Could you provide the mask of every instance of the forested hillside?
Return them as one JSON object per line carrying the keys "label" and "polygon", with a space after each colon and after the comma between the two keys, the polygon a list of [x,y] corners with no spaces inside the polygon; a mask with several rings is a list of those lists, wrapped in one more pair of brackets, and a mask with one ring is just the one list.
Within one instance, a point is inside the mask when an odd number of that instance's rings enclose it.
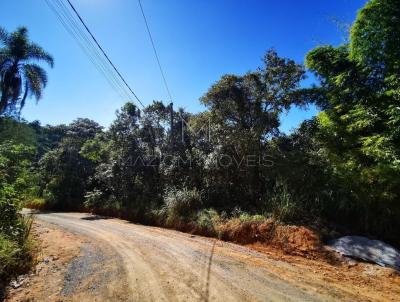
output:
{"label": "forested hillside", "polygon": [[[222,228],[233,221],[237,223],[258,222],[272,219],[278,223],[287,223],[314,227],[326,238],[342,233],[362,234],[385,240],[399,246],[400,209],[400,7],[396,0],[370,0],[359,13],[351,29],[349,43],[336,47],[327,45],[315,48],[306,55],[305,66],[270,50],[266,52],[258,69],[242,75],[224,74],[200,99],[206,110],[196,115],[157,100],[142,110],[128,102],[116,114],[115,120],[107,130],[90,119],[80,118],[68,125],[43,126],[38,122],[29,123],[4,113],[0,123],[0,195],[2,208],[12,203],[40,209],[90,211],[101,214],[122,217],[136,222],[177,228],[220,237]],[[291,134],[279,132],[281,116],[294,106],[305,108],[312,103],[321,110],[315,118],[305,121]],[[306,70],[314,72],[320,84],[311,88],[301,88],[300,83],[306,76]]]}

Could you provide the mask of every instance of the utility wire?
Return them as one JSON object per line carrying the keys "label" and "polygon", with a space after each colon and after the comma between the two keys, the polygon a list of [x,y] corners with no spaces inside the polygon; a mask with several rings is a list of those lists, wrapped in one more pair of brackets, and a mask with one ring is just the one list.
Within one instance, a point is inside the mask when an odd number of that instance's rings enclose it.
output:
{"label": "utility wire", "polygon": [[148,24],[147,19],[144,12],[143,7],[141,3],[141,0],[138,0],[141,11],[146,27],[152,46],[154,54],[155,55],[158,66],[163,79],[164,84],[170,100],[171,103],[172,101],[172,99],[169,87],[168,86],[166,79],[165,74],[161,65],[159,58],[151,32]]}
{"label": "utility wire", "polygon": [[76,41],[78,45],[84,52],[99,72],[102,73],[111,86],[120,96],[123,100],[127,95],[129,99],[131,97],[125,92],[125,97],[121,94],[124,94],[124,90],[117,86],[119,83],[115,76],[107,70],[107,65],[102,61],[102,57],[96,52],[96,50],[82,31],[79,31],[79,27],[74,26],[74,21],[68,18],[65,11],[62,10],[60,3],[56,3],[57,0],[52,4],[49,0],[45,0],[50,9],[54,12],[57,18],[66,30],[72,37]]}
{"label": "utility wire", "polygon": [[83,40],[83,44],[86,44],[86,47],[90,53],[89,56],[92,57],[94,56],[94,60],[97,60],[100,68],[103,72],[102,72],[106,77],[110,79],[114,86],[121,92],[129,99],[131,99],[131,96],[123,84],[117,77],[114,72],[110,67],[107,61],[105,61],[104,56],[99,52],[98,48],[94,45],[92,40],[88,37],[86,33],[81,27],[72,14],[66,5],[65,5],[63,0],[54,0],[59,3],[58,6],[73,29],[76,34]]}
{"label": "utility wire", "polygon": [[105,57],[113,68],[120,78],[124,83],[129,90],[134,96],[139,103],[144,107],[145,107],[138,97],[132,89],[128,84],[116,67],[111,60],[90,30],[82,18],[73,5],[70,0],[66,0],[84,27]]}
{"label": "utility wire", "polygon": [[[116,83],[120,89],[126,93],[125,86],[129,91],[140,104],[143,107],[145,107],[139,98],[128,84],[99,43],[75,8],[72,3],[68,0],[67,1],[69,5],[84,27],[87,32],[95,43],[97,47],[108,62],[106,65],[97,52],[97,51],[89,46],[94,46],[90,43],[88,43],[88,37],[81,31],[79,27],[71,16],[67,16],[65,10],[63,15],[59,13],[55,7],[50,3],[50,0],[45,0],[48,5],[54,12],[60,21],[66,29],[73,37],[78,43],[98,70],[106,77],[110,84],[116,89]],[[61,0],[59,0],[58,8],[62,8],[59,3],[67,9]],[[92,55],[94,50],[95,57],[98,59],[97,64]],[[77,31],[81,38],[84,41],[80,41],[77,36]],[[109,64],[111,65],[113,72],[108,72],[110,71]],[[118,78],[122,80],[123,84],[118,82]],[[114,71],[118,76],[117,79],[114,73]],[[92,50],[92,54],[90,54],[90,49]],[[131,98],[128,93],[129,100]],[[120,93],[119,91],[120,96],[122,97]]]}
{"label": "utility wire", "polygon": [[59,2],[63,0],[46,0],[46,2],[55,14],[60,22],[88,57],[89,59],[100,73],[104,76],[112,88],[119,94],[122,99],[131,99],[131,95],[123,90],[120,82],[109,68],[107,68],[109,64],[104,60],[104,57],[97,52],[97,47],[94,46],[79,26],[74,26],[74,19],[70,20],[66,14],[66,12],[62,10],[62,8]]}

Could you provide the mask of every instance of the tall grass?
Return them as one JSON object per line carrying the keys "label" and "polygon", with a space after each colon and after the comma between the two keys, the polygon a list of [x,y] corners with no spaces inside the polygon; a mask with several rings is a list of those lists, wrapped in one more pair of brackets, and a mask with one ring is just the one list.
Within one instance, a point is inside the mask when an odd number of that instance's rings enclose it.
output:
{"label": "tall grass", "polygon": [[282,222],[293,222],[301,220],[304,212],[303,203],[299,202],[298,198],[295,197],[289,190],[285,182],[278,181],[274,188],[274,190],[265,203],[265,211],[276,220]]}
{"label": "tall grass", "polygon": [[18,208],[13,203],[2,200],[0,202],[0,300],[4,294],[4,288],[13,277],[26,272],[31,268],[34,257],[34,244],[31,235],[31,231],[33,223],[33,218],[31,217],[23,216],[18,213]]}
{"label": "tall grass", "polygon": [[201,199],[200,192],[196,189],[190,190],[186,188],[181,189],[171,189],[165,193],[164,204],[161,209],[157,213],[163,222],[168,226],[175,226],[195,220],[197,211],[201,206]]}
{"label": "tall grass", "polygon": [[223,218],[219,215],[217,211],[213,209],[201,209],[197,214],[196,224],[197,230],[200,234],[217,237],[220,238],[219,225],[223,222]]}
{"label": "tall grass", "polygon": [[20,219],[23,230],[20,235],[20,237],[11,239],[10,237],[4,234],[0,233],[0,283],[6,282],[11,278],[19,274],[26,272],[31,266],[33,259],[33,250],[34,244],[30,235],[33,219],[29,217],[21,217]]}
{"label": "tall grass", "polygon": [[32,198],[26,201],[24,205],[26,208],[40,210],[45,210],[49,208],[50,208],[50,204],[43,198],[39,198],[35,197],[37,198]]}

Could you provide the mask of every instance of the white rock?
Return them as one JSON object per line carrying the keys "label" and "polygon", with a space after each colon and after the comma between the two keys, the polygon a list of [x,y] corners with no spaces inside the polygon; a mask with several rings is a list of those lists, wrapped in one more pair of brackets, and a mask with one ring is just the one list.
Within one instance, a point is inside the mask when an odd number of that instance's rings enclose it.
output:
{"label": "white rock", "polygon": [[352,257],[376,263],[382,266],[388,266],[400,270],[400,252],[390,245],[378,240],[371,240],[365,237],[359,236],[345,236],[332,241],[329,244],[334,250],[343,255]]}
{"label": "white rock", "polygon": [[20,288],[18,287],[22,286],[23,282],[24,281],[18,282],[15,280],[13,281],[11,281],[10,286],[15,289]]}

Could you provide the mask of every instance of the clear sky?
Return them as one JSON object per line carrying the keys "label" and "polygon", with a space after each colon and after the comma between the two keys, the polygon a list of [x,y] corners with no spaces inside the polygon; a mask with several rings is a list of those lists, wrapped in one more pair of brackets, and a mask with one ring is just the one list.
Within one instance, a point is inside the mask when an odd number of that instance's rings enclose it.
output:
{"label": "clear sky", "polygon": [[[205,0],[141,0],[147,17],[170,88],[175,106],[195,113],[203,110],[198,99],[225,73],[242,74],[258,67],[261,63],[261,57],[268,48],[274,47],[279,54],[303,62],[306,53],[317,45],[326,44],[339,45],[344,39],[333,19],[352,23],[358,10],[365,4],[365,0]],[[32,40],[38,43],[55,57],[55,68],[48,70],[49,82],[42,100],[36,105],[33,99],[26,105],[23,115],[28,121],[39,120],[44,124],[68,123],[78,117],[88,117],[107,127],[115,117],[115,110],[127,101],[113,90],[57,19],[44,0],[1,0],[0,7],[2,14],[0,25],[11,31],[21,25],[27,26]],[[130,85],[146,105],[155,100],[168,100],[139,8],[137,0],[71,0]],[[298,125],[302,120],[316,114],[316,108],[306,111],[294,109],[284,116],[281,129],[286,132]],[[308,85],[313,79],[308,79],[302,85]]]}

